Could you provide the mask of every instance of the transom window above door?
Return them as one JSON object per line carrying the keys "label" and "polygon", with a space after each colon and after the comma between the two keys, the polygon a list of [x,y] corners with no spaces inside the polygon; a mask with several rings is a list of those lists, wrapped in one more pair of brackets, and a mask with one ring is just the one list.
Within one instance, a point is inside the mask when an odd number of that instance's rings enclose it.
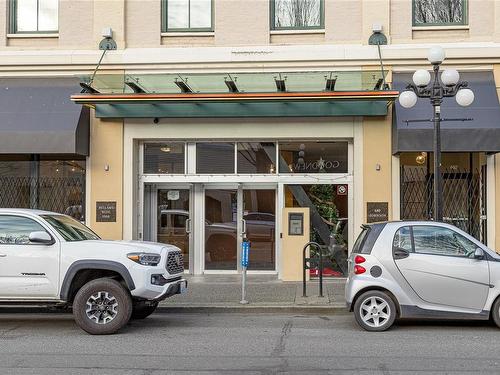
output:
{"label": "transom window above door", "polygon": [[324,28],[324,0],[271,0],[271,28],[274,30],[295,30],[318,29]]}
{"label": "transom window above door", "polygon": [[165,32],[188,31],[213,31],[213,0],[162,0],[162,31]]}
{"label": "transom window above door", "polygon": [[174,174],[179,175],[189,174],[252,175],[299,174],[305,175],[318,174],[344,174],[348,172],[348,141],[298,141],[261,142],[252,140],[238,142],[232,141],[200,141],[196,142],[182,141],[148,141],[143,144],[143,154],[142,173],[154,175]]}
{"label": "transom window above door", "polygon": [[467,0],[413,0],[413,26],[442,26],[467,25]]}
{"label": "transom window above door", "polygon": [[58,32],[58,10],[59,0],[10,0],[10,33],[54,33]]}

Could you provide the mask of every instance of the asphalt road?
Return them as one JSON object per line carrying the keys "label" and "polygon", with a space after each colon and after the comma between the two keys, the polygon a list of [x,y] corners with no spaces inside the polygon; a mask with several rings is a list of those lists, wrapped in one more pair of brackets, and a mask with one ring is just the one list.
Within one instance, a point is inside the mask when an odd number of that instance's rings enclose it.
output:
{"label": "asphalt road", "polygon": [[278,373],[327,374],[472,373],[500,374],[500,330],[488,323],[467,322],[401,323],[386,333],[368,333],[358,328],[351,315],[327,315],[223,314],[188,314],[154,314],[146,320],[132,322],[119,334],[111,336],[91,336],[78,329],[69,314],[0,314],[0,374],[126,374],[273,374]]}

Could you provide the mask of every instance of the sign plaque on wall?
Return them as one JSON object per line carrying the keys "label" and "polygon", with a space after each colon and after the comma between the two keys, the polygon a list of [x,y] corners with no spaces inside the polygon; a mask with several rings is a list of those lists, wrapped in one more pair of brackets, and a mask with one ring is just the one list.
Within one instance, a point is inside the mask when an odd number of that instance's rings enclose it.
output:
{"label": "sign plaque on wall", "polygon": [[96,222],[116,222],[116,201],[99,201],[97,202],[96,203]]}
{"label": "sign plaque on wall", "polygon": [[388,202],[367,202],[367,223],[372,223],[376,222],[387,221],[388,219]]}
{"label": "sign plaque on wall", "polygon": [[303,213],[289,213],[289,235],[295,235],[302,236],[304,231],[304,217]]}

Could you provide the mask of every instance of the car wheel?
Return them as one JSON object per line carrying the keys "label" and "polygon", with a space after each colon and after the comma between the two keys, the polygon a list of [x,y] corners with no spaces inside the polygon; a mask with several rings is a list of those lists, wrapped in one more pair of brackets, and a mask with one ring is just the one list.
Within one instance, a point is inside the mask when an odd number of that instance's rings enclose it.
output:
{"label": "car wheel", "polygon": [[108,278],[100,278],[86,283],[77,293],[73,302],[73,312],[75,320],[78,326],[88,333],[95,335],[113,334],[127,324],[130,319],[132,311],[132,302],[131,297],[127,289],[122,286],[118,281]]}
{"label": "car wheel", "polygon": [[354,308],[354,313],[357,323],[364,329],[368,331],[384,331],[391,327],[395,320],[397,313],[395,303],[389,295],[381,291],[374,290],[363,293],[356,301]]}
{"label": "car wheel", "polygon": [[133,304],[131,319],[144,319],[151,315],[156,309],[158,305],[158,302],[154,302],[149,304],[144,303],[146,302],[140,301],[142,302],[137,302]]}
{"label": "car wheel", "polygon": [[500,298],[497,298],[493,305],[492,306],[492,318],[495,324],[500,328]]}

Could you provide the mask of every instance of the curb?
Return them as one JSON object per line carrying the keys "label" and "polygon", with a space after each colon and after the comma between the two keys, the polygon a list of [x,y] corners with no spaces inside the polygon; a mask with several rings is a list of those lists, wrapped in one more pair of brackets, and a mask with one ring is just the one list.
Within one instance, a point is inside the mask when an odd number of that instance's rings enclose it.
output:
{"label": "curb", "polygon": [[261,305],[217,305],[213,306],[207,305],[193,306],[184,306],[174,305],[170,306],[166,305],[161,305],[157,308],[156,313],[161,313],[165,314],[172,313],[188,313],[192,314],[199,313],[228,313],[251,314],[275,314],[280,313],[284,314],[288,313],[311,314],[336,315],[342,315],[349,314],[348,309],[344,306],[303,306],[297,305],[283,306]]}

